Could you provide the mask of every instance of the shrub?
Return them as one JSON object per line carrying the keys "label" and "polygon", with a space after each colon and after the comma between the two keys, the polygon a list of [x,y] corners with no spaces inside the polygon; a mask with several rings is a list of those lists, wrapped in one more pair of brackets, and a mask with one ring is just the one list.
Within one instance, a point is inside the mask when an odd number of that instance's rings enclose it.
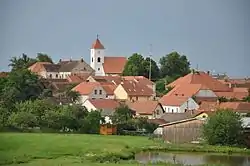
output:
{"label": "shrub", "polygon": [[242,142],[243,135],[242,124],[240,115],[236,113],[231,110],[226,109],[224,110],[218,110],[215,115],[210,117],[207,122],[208,123],[204,123],[203,134],[208,143],[212,145],[232,145],[241,144]]}

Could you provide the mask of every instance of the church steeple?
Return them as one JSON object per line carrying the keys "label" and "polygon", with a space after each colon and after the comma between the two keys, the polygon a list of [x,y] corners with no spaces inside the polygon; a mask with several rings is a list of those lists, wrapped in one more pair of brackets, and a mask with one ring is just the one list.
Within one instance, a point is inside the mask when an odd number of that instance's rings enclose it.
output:
{"label": "church steeple", "polygon": [[105,49],[103,45],[102,44],[99,39],[99,35],[97,35],[97,37],[95,41],[92,45],[92,49]]}

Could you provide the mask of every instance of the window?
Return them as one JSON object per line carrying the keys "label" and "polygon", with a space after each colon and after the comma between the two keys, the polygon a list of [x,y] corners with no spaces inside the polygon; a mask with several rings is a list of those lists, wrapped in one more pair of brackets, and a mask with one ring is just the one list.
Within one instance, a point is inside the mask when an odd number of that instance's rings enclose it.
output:
{"label": "window", "polygon": [[97,62],[101,62],[101,58],[99,56],[97,59]]}
{"label": "window", "polygon": [[138,101],[138,96],[136,96],[136,100]]}
{"label": "window", "polygon": [[178,112],[178,108],[176,108],[177,113]]}
{"label": "window", "polygon": [[92,58],[92,63],[93,61],[93,56]]}
{"label": "window", "polygon": [[58,78],[58,74],[56,74],[56,78]]}
{"label": "window", "polygon": [[94,91],[95,95],[97,95],[97,90]]}
{"label": "window", "polygon": [[100,71],[100,68],[98,68],[98,71]]}
{"label": "window", "polygon": [[174,113],[174,110],[172,108],[172,113]]}
{"label": "window", "polygon": [[52,74],[50,74],[49,77],[52,78]]}
{"label": "window", "polygon": [[102,90],[99,90],[99,94],[102,95]]}

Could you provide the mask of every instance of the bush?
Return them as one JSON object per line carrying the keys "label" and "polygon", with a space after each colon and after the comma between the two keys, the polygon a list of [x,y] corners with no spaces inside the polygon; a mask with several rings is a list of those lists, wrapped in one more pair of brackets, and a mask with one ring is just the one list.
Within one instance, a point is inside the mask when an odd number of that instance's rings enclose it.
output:
{"label": "bush", "polygon": [[240,115],[236,113],[231,110],[226,109],[224,110],[218,110],[215,115],[210,117],[207,122],[208,123],[204,123],[203,134],[208,143],[212,145],[237,145],[242,144],[243,134],[242,124]]}

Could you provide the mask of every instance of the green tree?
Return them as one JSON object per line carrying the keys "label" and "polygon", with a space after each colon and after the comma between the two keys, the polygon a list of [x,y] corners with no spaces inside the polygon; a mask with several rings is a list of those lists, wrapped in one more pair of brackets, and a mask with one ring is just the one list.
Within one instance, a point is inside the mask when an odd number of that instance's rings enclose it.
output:
{"label": "green tree", "polygon": [[90,112],[89,112],[87,116],[84,118],[81,129],[80,130],[81,132],[91,134],[98,134],[100,130],[100,122],[103,122],[104,121],[101,115],[100,111],[92,111]]}
{"label": "green tree", "polygon": [[[160,71],[159,67],[158,67],[156,62],[151,58],[151,78],[152,80],[156,80],[159,79],[160,75]],[[149,78],[150,64],[150,59],[148,56],[142,63],[142,64],[144,67],[144,72],[143,76],[146,76],[144,77]]]}
{"label": "green tree", "polygon": [[158,96],[161,96],[166,94],[174,88],[170,87],[166,88],[166,81],[163,79],[159,79],[161,80],[156,81],[156,91]]}
{"label": "green tree", "polygon": [[11,72],[7,78],[7,79],[2,90],[1,95],[2,102],[6,104],[6,106],[11,105],[14,103],[27,100],[33,100],[38,98],[43,91],[43,89],[40,85],[40,82],[37,76],[29,71],[25,69],[21,70],[19,70]]}
{"label": "green tree", "polygon": [[232,145],[241,144],[242,142],[243,135],[242,124],[240,115],[228,109],[220,109],[222,110],[217,110],[214,116],[212,116],[208,119],[207,123],[204,124],[203,133],[204,136],[208,143],[212,145]]}
{"label": "green tree", "polygon": [[37,53],[37,59],[36,57],[37,61],[42,62],[48,62],[53,63],[53,61],[50,56],[46,55],[48,54],[41,53]]}
{"label": "green tree", "polygon": [[29,57],[25,54],[21,54],[23,55],[19,57],[13,57],[10,59],[10,63],[9,66],[12,67],[12,71],[21,70],[26,69],[32,65],[36,62],[36,60]]}
{"label": "green tree", "polygon": [[116,108],[116,110],[111,118],[113,123],[116,124],[120,123],[124,123],[132,119],[133,115],[133,113],[129,108],[127,105],[121,105],[120,107]]}
{"label": "green tree", "polygon": [[145,69],[143,65],[144,59],[142,55],[135,53],[133,55],[129,57],[124,69],[123,74],[123,75],[128,76],[136,76],[143,75],[145,73]]}
{"label": "green tree", "polygon": [[37,117],[33,114],[31,112],[21,111],[17,111],[19,112],[14,112],[9,116],[8,121],[8,125],[15,128],[25,130],[29,128],[37,127],[38,126],[37,122]]}
{"label": "green tree", "polygon": [[164,77],[169,76],[176,79],[177,78],[185,75],[189,73],[190,73],[190,63],[185,55],[180,55],[179,53],[175,52],[171,52],[171,53],[161,58],[160,59],[160,70],[163,78]]}

